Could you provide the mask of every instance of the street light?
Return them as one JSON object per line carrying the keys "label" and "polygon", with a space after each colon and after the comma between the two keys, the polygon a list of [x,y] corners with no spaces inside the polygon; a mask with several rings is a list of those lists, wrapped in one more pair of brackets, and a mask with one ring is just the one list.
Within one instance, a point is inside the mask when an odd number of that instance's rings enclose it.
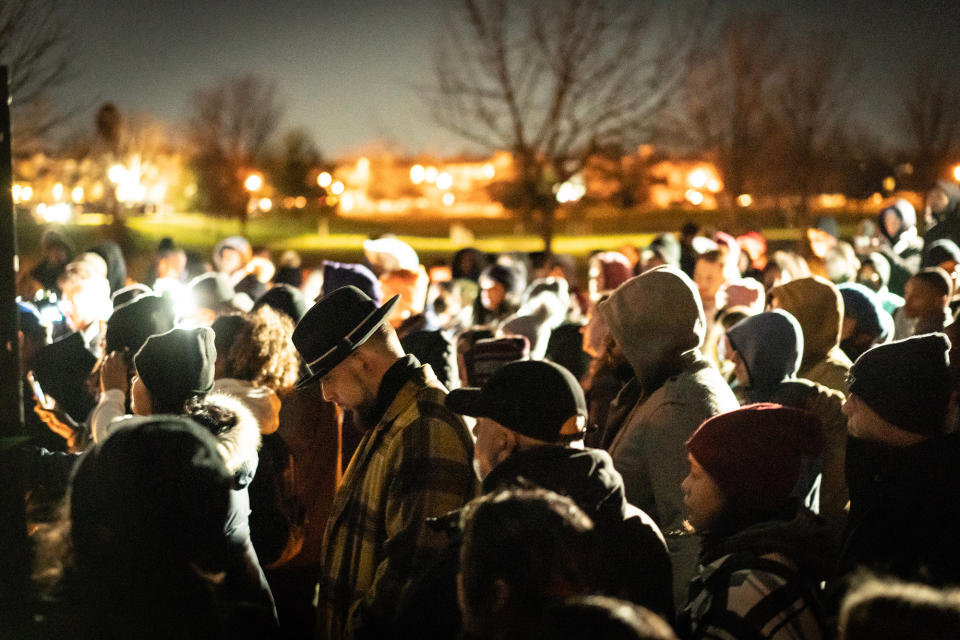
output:
{"label": "street light", "polygon": [[247,177],[244,183],[244,186],[246,190],[252,193],[259,191],[263,185],[263,179],[261,175],[257,173],[250,173]]}
{"label": "street light", "polygon": [[956,181],[960,182],[960,163],[953,168],[953,176]]}
{"label": "street light", "polygon": [[324,171],[319,174],[317,180],[318,186],[325,189],[332,184],[332,175],[328,172]]}

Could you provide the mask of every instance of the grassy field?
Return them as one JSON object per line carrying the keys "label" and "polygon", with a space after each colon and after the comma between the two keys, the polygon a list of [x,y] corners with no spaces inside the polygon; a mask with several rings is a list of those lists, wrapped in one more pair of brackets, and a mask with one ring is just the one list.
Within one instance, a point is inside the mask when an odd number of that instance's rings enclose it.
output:
{"label": "grassy field", "polygon": [[[317,215],[299,215],[283,212],[250,219],[246,234],[253,245],[269,248],[275,255],[287,249],[298,250],[307,266],[317,265],[324,259],[356,262],[361,259],[363,239],[390,232],[408,242],[418,252],[424,265],[448,258],[463,246],[474,246],[487,252],[534,251],[544,248],[537,234],[525,233],[516,220],[486,218],[455,221],[435,218],[367,219],[332,217],[326,221],[326,234],[317,234]],[[592,251],[618,248],[626,245],[645,246],[657,233],[676,230],[687,220],[693,220],[703,227],[719,227],[736,231],[753,227],[761,227],[772,244],[788,244],[800,238],[800,229],[786,227],[771,213],[757,212],[748,220],[739,220],[744,214],[730,216],[722,212],[659,211],[650,213],[620,212],[593,215],[588,219],[561,219],[557,221],[554,252],[572,255],[581,265]],[[106,239],[116,239],[126,251],[134,277],[148,264],[161,238],[170,236],[179,244],[204,256],[221,238],[241,233],[239,221],[191,213],[159,217],[149,216],[128,218],[124,226],[63,225],[60,229],[78,249],[91,246]],[[39,225],[27,216],[18,216],[18,242],[21,255],[27,257],[36,254],[45,225]],[[858,218],[856,214],[838,216],[843,231],[851,232]],[[475,240],[466,242],[461,234],[467,229]]]}

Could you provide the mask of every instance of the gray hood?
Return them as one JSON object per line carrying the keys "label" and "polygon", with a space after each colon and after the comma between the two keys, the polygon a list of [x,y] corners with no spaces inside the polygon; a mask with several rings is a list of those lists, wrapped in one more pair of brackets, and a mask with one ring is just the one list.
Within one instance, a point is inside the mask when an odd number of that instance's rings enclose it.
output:
{"label": "gray hood", "polygon": [[681,271],[673,267],[663,266],[631,278],[615,290],[608,299],[598,304],[598,312],[606,322],[641,384],[647,388],[658,379],[665,368],[689,355],[698,355],[705,336],[705,319],[702,304],[695,284]]}

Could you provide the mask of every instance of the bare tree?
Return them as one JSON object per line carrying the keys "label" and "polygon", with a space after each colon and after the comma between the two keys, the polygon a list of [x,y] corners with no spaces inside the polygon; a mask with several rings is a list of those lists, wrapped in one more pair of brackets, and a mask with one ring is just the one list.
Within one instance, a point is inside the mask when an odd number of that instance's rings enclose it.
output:
{"label": "bare tree", "polygon": [[783,39],[779,33],[779,17],[769,12],[733,12],[708,37],[704,38],[687,75],[681,103],[686,116],[678,124],[685,130],[687,141],[713,155],[723,175],[726,193],[730,202],[740,194],[753,190],[759,181],[758,173],[762,170],[761,156],[775,129],[772,108],[774,91],[783,66]]}
{"label": "bare tree", "polygon": [[72,69],[67,32],[60,14],[60,4],[54,0],[0,0],[0,63],[9,66],[14,129],[13,140],[17,149],[28,148],[54,126],[64,120],[65,113],[52,107],[48,94],[49,90],[69,79]]}
{"label": "bare tree", "polygon": [[917,188],[927,188],[934,182],[950,158],[960,148],[960,86],[956,85],[956,72],[949,72],[941,58],[930,57],[918,61],[909,82],[905,84],[902,96],[902,106],[901,119],[904,129],[910,137],[910,148],[908,152],[915,166],[914,176]]}
{"label": "bare tree", "polygon": [[248,196],[243,185],[246,173],[262,160],[271,137],[277,128],[283,109],[273,82],[252,74],[226,78],[212,88],[198,90],[194,95],[189,123],[190,138],[194,151],[194,165],[198,180],[198,191],[202,204],[214,212],[239,216],[245,228],[247,214],[246,205]]}
{"label": "bare tree", "polygon": [[551,251],[556,203],[552,188],[580,170],[594,150],[611,146],[624,146],[635,140],[661,106],[676,81],[699,19],[688,7],[685,13],[677,2],[659,15],[651,1],[575,0],[547,3],[516,3],[505,0],[462,0],[447,14],[435,52],[435,84],[423,94],[438,124],[487,150],[508,149],[514,157],[515,177],[507,188],[516,209],[526,217],[540,214],[539,228],[547,251]]}
{"label": "bare tree", "polygon": [[823,176],[823,168],[827,166],[827,156],[846,132],[857,97],[851,79],[852,67],[846,64],[843,49],[837,44],[845,41],[841,34],[834,33],[809,34],[803,37],[803,52],[795,51],[785,60],[774,92],[773,113],[782,145],[776,145],[770,164],[779,167],[789,189],[799,195],[800,214],[805,217],[808,211],[808,201]]}

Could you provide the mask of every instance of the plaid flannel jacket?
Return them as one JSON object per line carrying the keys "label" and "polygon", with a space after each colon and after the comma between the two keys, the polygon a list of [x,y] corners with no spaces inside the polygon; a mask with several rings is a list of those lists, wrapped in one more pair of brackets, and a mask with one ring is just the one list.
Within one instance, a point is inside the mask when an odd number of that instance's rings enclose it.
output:
{"label": "plaid flannel jacket", "polygon": [[460,508],[477,494],[476,481],[472,467],[473,441],[463,421],[443,405],[446,392],[428,365],[422,365],[400,390],[377,425],[364,436],[338,490],[324,534],[318,590],[318,632],[321,638],[337,638],[376,634],[377,625],[389,624],[403,589],[416,572],[446,543],[445,534],[431,530],[424,520]]}

